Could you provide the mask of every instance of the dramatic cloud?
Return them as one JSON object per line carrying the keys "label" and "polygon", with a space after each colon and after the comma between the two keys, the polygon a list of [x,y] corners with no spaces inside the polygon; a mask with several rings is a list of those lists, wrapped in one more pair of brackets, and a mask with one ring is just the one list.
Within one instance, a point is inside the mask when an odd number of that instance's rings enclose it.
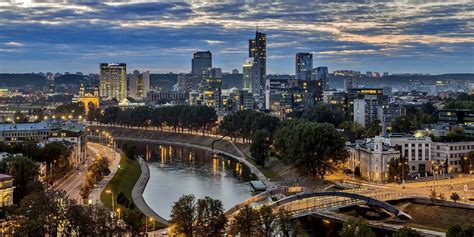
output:
{"label": "dramatic cloud", "polygon": [[221,3],[215,2],[113,1],[52,1],[0,0],[0,72],[29,71],[74,71],[97,72],[99,62],[127,62],[130,68],[149,69],[155,72],[189,72],[192,53],[198,50],[212,50],[215,65],[229,71],[234,68],[240,69],[242,63],[247,56],[248,39],[254,36],[256,27],[267,34],[268,48],[268,73],[294,73],[294,53],[299,52],[313,52],[316,65],[328,65],[330,70],[343,69],[398,72],[427,72],[434,73],[457,72],[474,72],[474,4],[469,1],[358,1],[295,1],[250,3],[242,1]]}

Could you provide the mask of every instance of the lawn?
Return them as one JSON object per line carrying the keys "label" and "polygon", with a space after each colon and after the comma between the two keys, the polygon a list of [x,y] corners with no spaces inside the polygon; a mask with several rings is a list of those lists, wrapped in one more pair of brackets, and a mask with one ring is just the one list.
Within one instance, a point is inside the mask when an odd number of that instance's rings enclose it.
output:
{"label": "lawn", "polygon": [[119,168],[115,175],[109,183],[101,194],[101,201],[107,206],[111,208],[112,206],[112,198],[111,194],[106,192],[108,190],[112,190],[114,197],[114,202],[115,208],[120,207],[123,211],[125,208],[118,204],[116,200],[117,195],[121,192],[126,196],[128,200],[133,202],[132,195],[132,190],[139,177],[140,177],[141,171],[139,162],[136,160],[131,161],[122,154],[121,157]]}

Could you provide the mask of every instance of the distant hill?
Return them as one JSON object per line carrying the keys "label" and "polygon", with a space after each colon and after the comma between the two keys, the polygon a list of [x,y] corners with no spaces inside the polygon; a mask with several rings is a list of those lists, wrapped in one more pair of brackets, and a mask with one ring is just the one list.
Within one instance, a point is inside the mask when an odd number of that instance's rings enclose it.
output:
{"label": "distant hill", "polygon": [[16,74],[0,73],[0,87],[23,87],[29,85],[34,86],[41,87],[46,85],[46,80],[45,76],[40,76],[42,75],[28,73],[22,74]]}
{"label": "distant hill", "polygon": [[98,85],[99,81],[90,79],[88,76],[82,75],[72,74],[68,74],[66,75],[62,75],[56,78],[55,79],[55,84],[59,85],[64,84],[69,84],[76,85],[83,84],[86,86],[91,86]]}
{"label": "distant hill", "polygon": [[153,87],[159,87],[163,90],[171,90],[174,84],[175,85],[177,82],[177,78],[178,74],[171,73],[167,73],[165,74],[150,74],[150,86]]}

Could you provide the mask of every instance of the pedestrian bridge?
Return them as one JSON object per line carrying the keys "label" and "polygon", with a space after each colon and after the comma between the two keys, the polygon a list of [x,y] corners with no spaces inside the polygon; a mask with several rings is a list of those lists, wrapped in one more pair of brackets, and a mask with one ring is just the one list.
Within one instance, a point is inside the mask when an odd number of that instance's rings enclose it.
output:
{"label": "pedestrian bridge", "polygon": [[[382,200],[393,199],[400,196],[390,194],[380,195],[371,197],[367,195],[364,195],[353,192],[331,191],[322,191],[318,192],[314,191],[306,191],[297,193],[266,204],[274,208],[275,209],[284,208],[298,216],[307,215],[311,214],[313,210],[320,210],[328,207],[345,206],[355,202],[364,202],[368,205],[378,207],[401,219],[405,220],[412,219],[411,216],[405,213],[396,207]],[[237,212],[243,207],[267,199],[271,196],[280,195],[287,192],[292,189],[287,187],[280,188],[277,188],[261,193],[246,200],[240,203],[227,211],[226,215],[231,216]],[[328,200],[327,197],[336,197]]]}

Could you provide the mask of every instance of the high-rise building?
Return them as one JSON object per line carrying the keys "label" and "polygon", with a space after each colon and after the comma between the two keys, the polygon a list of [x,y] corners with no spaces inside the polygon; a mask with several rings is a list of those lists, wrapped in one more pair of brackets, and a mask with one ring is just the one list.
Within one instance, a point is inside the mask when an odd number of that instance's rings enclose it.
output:
{"label": "high-rise building", "polygon": [[264,92],[266,80],[265,81],[266,73],[266,34],[256,31],[256,35],[255,39],[249,39],[249,57],[254,59],[253,76],[253,80],[258,82],[259,87],[254,89],[256,95],[263,96]]}
{"label": "high-rise building", "polygon": [[127,94],[126,66],[126,63],[100,63],[100,96],[109,99],[115,98],[119,101],[126,98]]}
{"label": "high-rise building", "polygon": [[253,71],[253,67],[254,63],[252,59],[248,58],[250,59],[246,59],[243,65],[243,90],[246,90],[252,93],[256,93],[257,92],[253,90],[257,87],[255,87],[252,75]]}
{"label": "high-rise building", "polygon": [[192,61],[192,75],[199,76],[203,75],[203,71],[207,69],[212,67],[212,53],[209,51],[199,51],[195,53],[194,54]]}
{"label": "high-rise building", "polygon": [[312,80],[320,80],[322,85],[323,90],[329,90],[329,88],[328,67],[324,67],[318,67],[313,70]]}
{"label": "high-rise building", "polygon": [[138,70],[136,74],[134,70],[134,75],[131,77],[129,85],[129,96],[135,99],[142,100],[146,98],[147,94],[150,89],[150,75],[149,71],[144,72],[139,74]]}
{"label": "high-rise building", "polygon": [[205,106],[213,107],[216,111],[220,111],[222,107],[222,70],[219,68],[209,68],[204,71],[203,78],[201,85],[201,89],[202,101]]}
{"label": "high-rise building", "polygon": [[295,76],[297,80],[310,80],[311,78],[312,71],[313,67],[313,57],[312,53],[297,53],[295,59]]}

